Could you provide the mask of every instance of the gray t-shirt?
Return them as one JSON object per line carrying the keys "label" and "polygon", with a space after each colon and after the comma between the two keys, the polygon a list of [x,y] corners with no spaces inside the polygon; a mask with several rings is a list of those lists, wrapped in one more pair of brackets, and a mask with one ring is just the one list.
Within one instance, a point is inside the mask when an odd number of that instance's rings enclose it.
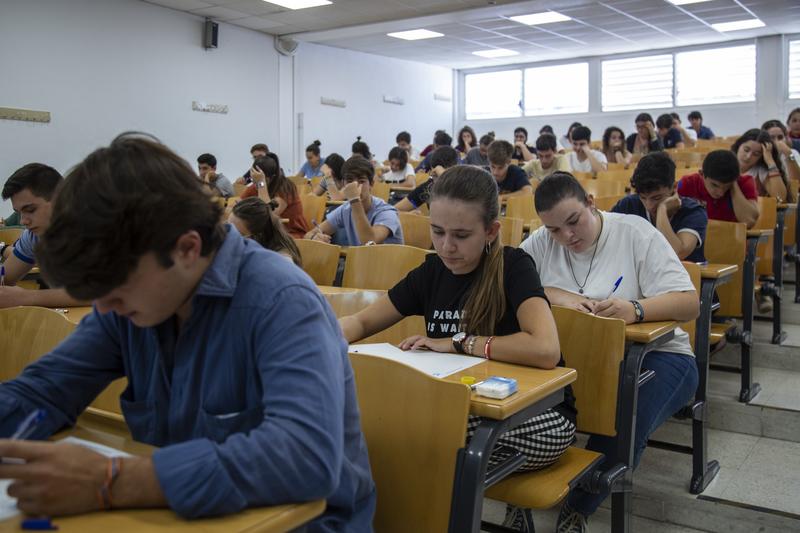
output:
{"label": "gray t-shirt", "polygon": [[234,195],[234,191],[233,186],[230,180],[221,173],[216,173],[217,178],[212,186],[216,188],[222,196],[226,198],[230,197]]}
{"label": "gray t-shirt", "polygon": [[488,155],[481,155],[479,147],[475,147],[470,149],[466,156],[465,161],[464,159],[465,164],[478,166],[483,167],[489,167]]}

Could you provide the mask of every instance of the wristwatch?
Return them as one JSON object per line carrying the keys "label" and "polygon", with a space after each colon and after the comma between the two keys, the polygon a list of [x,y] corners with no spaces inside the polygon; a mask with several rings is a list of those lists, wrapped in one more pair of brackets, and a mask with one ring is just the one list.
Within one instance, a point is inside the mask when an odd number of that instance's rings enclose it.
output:
{"label": "wristwatch", "polygon": [[467,336],[466,332],[460,332],[455,334],[452,338],[452,342],[453,346],[457,352],[461,354],[465,354],[465,349],[464,351],[463,343]]}
{"label": "wristwatch", "polygon": [[261,181],[256,185],[260,188],[264,188],[266,185],[265,181]]}
{"label": "wristwatch", "polygon": [[639,323],[644,320],[644,311],[642,305],[636,300],[630,300],[634,307],[635,317],[635,322]]}

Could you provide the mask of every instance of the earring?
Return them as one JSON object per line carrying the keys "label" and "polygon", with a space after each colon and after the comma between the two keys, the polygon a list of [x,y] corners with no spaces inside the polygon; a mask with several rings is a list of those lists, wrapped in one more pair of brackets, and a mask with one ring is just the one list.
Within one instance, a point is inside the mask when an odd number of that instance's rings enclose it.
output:
{"label": "earring", "polygon": [[488,241],[486,241],[485,250],[486,254],[489,255],[490,253],[490,242]]}

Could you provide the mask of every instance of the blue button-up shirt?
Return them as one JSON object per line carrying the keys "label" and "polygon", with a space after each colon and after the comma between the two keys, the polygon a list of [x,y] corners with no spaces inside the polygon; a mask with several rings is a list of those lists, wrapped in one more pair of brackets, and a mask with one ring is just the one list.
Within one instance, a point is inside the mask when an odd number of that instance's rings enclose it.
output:
{"label": "blue button-up shirt", "polygon": [[23,416],[38,407],[44,407],[49,415],[35,436],[41,439],[71,423],[111,380],[126,375],[130,384],[120,398],[126,421],[135,440],[162,447],[152,455],[156,474],[169,505],[185,518],[231,513],[247,508],[327,498],[327,512],[310,525],[310,531],[369,531],[376,501],[365,442],[361,433],[353,373],[347,355],[347,347],[334,314],[309,277],[291,263],[231,229],[193,295],[191,313],[176,337],[172,319],[156,327],[140,328],[113,313],[88,315],[69,338],[13,380],[0,385],[0,434],[10,435]]}

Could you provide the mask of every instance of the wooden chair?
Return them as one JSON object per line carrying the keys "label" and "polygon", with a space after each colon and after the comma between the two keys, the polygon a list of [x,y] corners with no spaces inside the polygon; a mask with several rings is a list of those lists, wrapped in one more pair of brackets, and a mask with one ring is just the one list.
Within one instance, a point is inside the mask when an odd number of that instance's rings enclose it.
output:
{"label": "wooden chair", "polygon": [[721,316],[736,317],[742,317],[742,301],[743,267],[746,250],[746,227],[744,223],[725,222],[716,220],[709,220],[704,247],[705,256],[710,263],[738,265],[739,269],[733,276],[730,282],[717,288],[717,292],[720,302],[720,308],[718,312]]}
{"label": "wooden chair", "polygon": [[376,197],[388,202],[391,191],[391,184],[383,182],[375,181],[372,186],[371,194]]}
{"label": "wooden chair", "polygon": [[698,173],[702,169],[699,167],[694,167],[686,168],[676,167],[675,174],[675,181],[678,182],[682,177]]}
{"label": "wooden chair", "polygon": [[[684,267],[689,275],[693,285],[699,297],[701,292],[701,279],[700,266],[694,262],[682,261]],[[696,325],[696,321],[691,321],[680,324],[680,327],[690,335],[690,344],[694,349],[695,343]]]}
{"label": "wooden chair", "polygon": [[406,276],[408,272],[420,265],[424,260],[429,251],[411,246],[391,244],[384,244],[371,246],[353,246],[348,248],[343,276],[342,287],[366,289],[389,289]]}
{"label": "wooden chair", "polygon": [[24,231],[24,228],[2,228],[0,231],[0,241],[7,245],[11,245],[18,240]]}
{"label": "wooden chair", "polygon": [[324,195],[320,196],[305,194],[300,196],[303,209],[303,214],[308,223],[309,227],[313,227],[314,223],[321,224],[325,215],[326,203],[327,201]]}
{"label": "wooden chair", "polygon": [[0,381],[6,381],[17,377],[23,369],[57,346],[63,340],[72,333],[76,325],[68,320],[63,314],[54,310],[41,307],[14,307],[0,310],[0,351],[3,355],[3,360],[0,366]]}
{"label": "wooden chair", "polygon": [[[578,413],[577,425],[578,431],[607,436],[617,436],[617,406],[619,389],[620,369],[625,353],[625,323],[618,319],[608,319],[553,305],[553,313],[566,366],[577,370],[578,378],[572,385],[575,394]],[[567,495],[570,489],[589,477],[602,459],[602,454],[572,446],[555,464],[545,469],[528,473],[513,474],[490,488],[485,493],[487,497],[529,509],[547,509],[558,505]],[[613,465],[617,458],[610,458]]]}
{"label": "wooden chair", "polygon": [[303,269],[314,281],[317,285],[333,285],[337,271],[341,248],[338,246],[319,241],[315,241],[308,239],[294,239],[301,256]]}
{"label": "wooden chair", "polygon": [[524,220],[529,220],[533,218],[538,218],[534,205],[534,195],[524,195],[522,196],[512,196],[507,198],[504,216],[510,218],[518,218]]}
{"label": "wooden chair", "polygon": [[594,174],[591,172],[589,172],[573,171],[572,173],[575,178],[579,180],[590,180],[594,178]]}
{"label": "wooden chair", "polygon": [[[768,197],[758,197],[758,203],[760,215],[753,229],[769,229],[774,230],[777,223],[777,202],[776,198]],[[756,271],[756,276],[770,276],[774,275],[773,271],[774,243],[774,236],[770,236],[768,240],[759,244],[756,253],[757,258]]]}
{"label": "wooden chair", "polygon": [[430,230],[430,221],[429,217],[406,212],[398,212],[398,217],[400,221],[405,245],[413,246],[427,250],[432,248],[432,242]]}
{"label": "wooden chair", "polygon": [[292,181],[295,185],[299,189],[306,186],[305,185],[309,182],[308,181],[304,176],[289,176],[290,181]]}
{"label": "wooden chair", "polygon": [[501,229],[501,240],[502,244],[514,247],[519,247],[522,241],[524,221],[520,218],[500,217]]}
{"label": "wooden chair", "polygon": [[[635,167],[635,163],[631,163],[627,169],[623,163],[609,162],[608,161],[607,166],[609,172],[627,170],[632,173]],[[599,178],[599,172],[598,175]]]}
{"label": "wooden chair", "polygon": [[597,208],[602,211],[611,211],[618,201],[624,197],[624,195],[615,195],[611,196],[602,196],[594,198],[594,203]]}
{"label": "wooden chair", "polygon": [[597,176],[597,180],[602,181],[610,181],[622,183],[626,189],[631,189],[631,178],[633,174],[633,169],[622,170],[611,170],[598,172]]}
{"label": "wooden chair", "polygon": [[410,531],[437,533],[448,529],[457,453],[464,445],[471,392],[467,385],[439,380],[395,361],[366,355],[350,354],[350,360],[354,371],[360,411],[361,425],[369,451],[370,464],[378,495],[377,507],[373,523],[376,531],[388,533]]}
{"label": "wooden chair", "polygon": [[624,184],[615,181],[597,180],[579,180],[581,184],[587,193],[592,195],[597,198],[598,197],[620,196],[625,194],[625,188]]}
{"label": "wooden chair", "polygon": [[670,154],[677,167],[680,168],[701,167],[706,153],[696,152],[686,150],[688,151],[678,151]]}

